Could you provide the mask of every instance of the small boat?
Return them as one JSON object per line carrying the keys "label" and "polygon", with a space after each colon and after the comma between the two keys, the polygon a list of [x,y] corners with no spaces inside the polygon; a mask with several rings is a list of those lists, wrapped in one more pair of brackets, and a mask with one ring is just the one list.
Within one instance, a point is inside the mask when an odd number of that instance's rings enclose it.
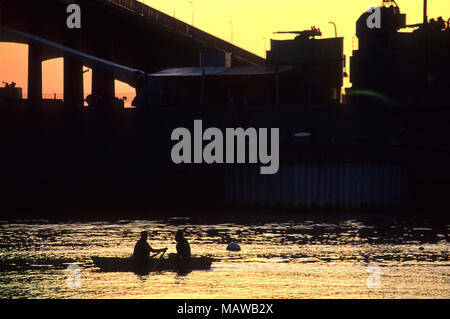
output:
{"label": "small boat", "polygon": [[132,258],[102,257],[91,257],[96,267],[100,268],[101,271],[106,272],[133,272],[141,274],[144,273],[168,271],[183,273],[188,273],[194,270],[210,270],[213,259],[206,257],[193,257],[184,259],[172,258],[150,258],[144,261],[137,261]]}

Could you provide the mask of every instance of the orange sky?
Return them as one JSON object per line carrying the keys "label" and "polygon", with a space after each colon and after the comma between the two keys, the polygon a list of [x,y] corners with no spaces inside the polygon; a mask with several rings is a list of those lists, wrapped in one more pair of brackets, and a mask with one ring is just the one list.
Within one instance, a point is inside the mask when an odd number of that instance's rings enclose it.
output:
{"label": "orange sky", "polygon": [[[233,30],[233,43],[259,55],[264,57],[264,47],[270,49],[270,38],[279,39],[292,38],[288,35],[274,35],[273,31],[309,29],[312,25],[321,28],[324,37],[334,37],[334,29],[328,21],[333,21],[337,24],[338,36],[345,36],[345,50],[347,57],[351,55],[352,42],[356,41],[355,32],[355,21],[370,5],[379,5],[381,0],[245,0],[145,0],[144,2],[153,7],[188,23],[192,23],[192,8],[194,8],[194,26],[230,42]],[[15,81],[26,93],[27,81],[27,46],[18,44],[0,43],[0,81]],[[43,69],[44,75],[43,88],[44,94],[63,93],[63,79],[62,58],[44,62]],[[422,21],[423,7],[423,0],[396,0],[402,11],[407,14],[407,24],[418,23]],[[446,20],[450,17],[450,0],[428,0],[428,14],[429,18],[441,16]],[[131,92],[132,88],[119,83],[116,88],[117,92],[122,93]],[[90,91],[90,73],[85,73],[85,88]]]}

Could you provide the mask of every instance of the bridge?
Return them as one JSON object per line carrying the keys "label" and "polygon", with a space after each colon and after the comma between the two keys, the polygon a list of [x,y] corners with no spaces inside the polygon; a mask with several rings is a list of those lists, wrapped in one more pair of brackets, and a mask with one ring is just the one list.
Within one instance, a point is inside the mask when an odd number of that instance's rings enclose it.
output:
{"label": "bridge", "polygon": [[[195,66],[199,64],[200,52],[232,52],[232,65],[243,66],[255,66],[264,64],[266,60],[245,50],[134,0],[0,0],[0,27],[26,33],[84,53],[122,65],[149,73],[168,67]],[[29,44],[28,71],[28,100],[33,101],[42,100],[42,62],[54,58],[64,58],[64,97],[66,103],[80,105],[83,101],[83,62],[55,48],[46,47],[3,31],[0,35],[0,41]],[[92,68],[92,93],[111,100],[115,95],[113,74],[100,68]],[[68,4],[77,3],[81,8],[81,29],[68,29],[66,22],[69,15],[66,11]]]}

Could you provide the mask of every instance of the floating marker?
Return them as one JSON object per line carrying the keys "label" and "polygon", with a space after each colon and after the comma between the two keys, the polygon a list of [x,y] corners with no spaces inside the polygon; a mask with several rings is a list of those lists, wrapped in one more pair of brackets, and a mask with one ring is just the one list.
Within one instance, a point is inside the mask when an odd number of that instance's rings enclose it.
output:
{"label": "floating marker", "polygon": [[227,248],[228,251],[233,251],[238,252],[236,251],[241,251],[241,249],[240,245],[234,242],[232,243],[230,243]]}

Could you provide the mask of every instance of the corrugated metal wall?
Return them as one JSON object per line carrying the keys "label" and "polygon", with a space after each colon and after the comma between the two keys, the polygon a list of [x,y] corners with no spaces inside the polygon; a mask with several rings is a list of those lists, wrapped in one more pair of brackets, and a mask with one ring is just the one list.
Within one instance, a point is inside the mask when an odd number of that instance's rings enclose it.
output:
{"label": "corrugated metal wall", "polygon": [[259,167],[244,167],[234,166],[227,169],[225,181],[225,203],[236,205],[255,205],[270,206],[274,205],[289,206],[346,206],[350,207],[369,206],[395,206],[405,204],[408,198],[408,172],[406,168],[396,165],[328,164],[302,164],[284,164],[277,175],[260,175]]}

